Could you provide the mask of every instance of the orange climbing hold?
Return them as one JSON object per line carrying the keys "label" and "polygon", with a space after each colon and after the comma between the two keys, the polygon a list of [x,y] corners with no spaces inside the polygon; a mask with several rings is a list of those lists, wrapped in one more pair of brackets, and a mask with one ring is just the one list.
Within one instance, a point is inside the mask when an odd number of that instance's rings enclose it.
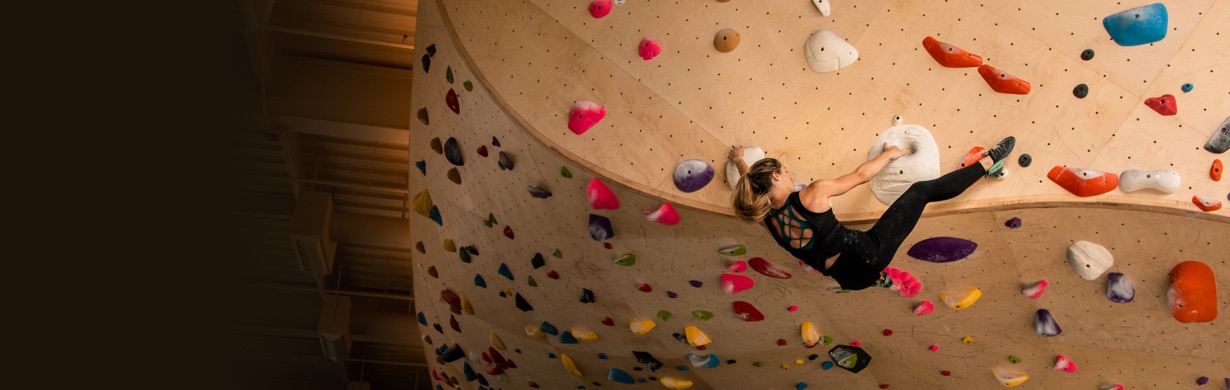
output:
{"label": "orange climbing hold", "polygon": [[1215,159],[1210,169],[1210,177],[1215,181],[1220,181],[1222,175],[1223,167],[1223,162],[1219,159]]}
{"label": "orange climbing hold", "polygon": [[1011,94],[1028,94],[1032,88],[1029,82],[1014,76],[988,65],[984,64],[977,68],[980,74],[993,90],[997,92]]}
{"label": "orange climbing hold", "polygon": [[1075,195],[1082,197],[1086,197],[1100,195],[1115,189],[1118,185],[1118,176],[1113,173],[1107,173],[1089,169],[1072,168],[1056,166],[1046,175],[1049,179]]}
{"label": "orange climbing hold", "polygon": [[983,57],[970,53],[958,47],[940,41],[928,35],[922,42],[924,47],[931,56],[939,63],[943,66],[952,68],[971,67],[977,67],[983,64]]}
{"label": "orange climbing hold", "polygon": [[1170,286],[1167,292],[1168,301],[1174,318],[1182,323],[1203,322],[1210,322],[1216,319],[1218,310],[1216,284],[1213,271],[1208,265],[1197,261],[1184,261],[1175,266],[1170,273]]}
{"label": "orange climbing hold", "polygon": [[1196,195],[1198,196],[1193,196],[1192,201],[1195,205],[1203,211],[1208,212],[1216,211],[1220,209],[1222,205],[1220,201],[1212,198],[1203,197]]}
{"label": "orange climbing hold", "polygon": [[985,156],[980,155],[986,149],[981,146],[974,146],[970,151],[963,159],[959,164],[958,169],[966,167],[980,160]]}

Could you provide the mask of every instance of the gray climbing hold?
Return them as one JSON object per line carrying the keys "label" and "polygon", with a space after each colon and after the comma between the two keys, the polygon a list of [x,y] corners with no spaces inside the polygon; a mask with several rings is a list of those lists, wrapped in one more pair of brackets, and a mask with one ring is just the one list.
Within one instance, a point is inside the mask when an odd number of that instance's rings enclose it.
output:
{"label": "gray climbing hold", "polygon": [[1203,146],[1205,150],[1218,154],[1226,152],[1230,147],[1230,117],[1228,117],[1214,133],[1207,143]]}
{"label": "gray climbing hold", "polygon": [[503,151],[499,151],[499,161],[498,163],[502,171],[503,170],[513,170],[514,165],[512,159]]}

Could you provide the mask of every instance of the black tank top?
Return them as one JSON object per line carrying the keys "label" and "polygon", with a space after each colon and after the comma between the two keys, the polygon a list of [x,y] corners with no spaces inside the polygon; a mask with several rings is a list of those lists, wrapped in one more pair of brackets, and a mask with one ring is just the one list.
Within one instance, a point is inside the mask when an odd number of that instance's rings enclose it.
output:
{"label": "black tank top", "polygon": [[[815,213],[803,207],[797,191],[790,194],[781,209],[772,209],[763,221],[779,245],[796,257],[822,273],[828,275],[824,267],[825,260],[843,251],[848,247],[855,244],[858,238],[855,231],[847,228],[836,220],[831,208],[823,213]],[[792,220],[801,226],[799,237],[782,237],[790,234],[787,223]],[[812,230],[812,237],[808,239],[803,238],[803,231]],[[797,249],[790,245],[792,241],[805,241]],[[774,230],[772,224],[777,225],[778,229]]]}

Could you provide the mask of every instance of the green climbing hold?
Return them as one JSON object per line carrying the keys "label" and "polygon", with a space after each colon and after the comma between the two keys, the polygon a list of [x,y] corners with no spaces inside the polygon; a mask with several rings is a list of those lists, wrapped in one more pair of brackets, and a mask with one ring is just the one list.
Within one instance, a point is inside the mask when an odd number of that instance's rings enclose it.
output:
{"label": "green climbing hold", "polygon": [[562,177],[568,178],[572,178],[572,174],[571,173],[568,169],[567,167],[561,167],[560,173]]}
{"label": "green climbing hold", "polygon": [[473,87],[473,85],[471,81],[468,80],[463,83],[463,86],[466,91],[472,91]]}
{"label": "green climbing hold", "polygon": [[843,294],[851,292],[853,290],[846,289],[843,289],[836,291],[836,293],[841,294]]}
{"label": "green climbing hold", "polygon": [[636,257],[634,253],[629,253],[619,257],[615,260],[615,264],[623,266],[632,266],[636,261]]}
{"label": "green climbing hold", "polygon": [[562,253],[559,249],[555,249],[552,253],[552,256],[557,258],[561,258],[562,260]]}
{"label": "green climbing hold", "polygon": [[1019,362],[1022,360],[1018,357],[1014,355],[1010,355],[1009,357],[1009,361],[1013,364],[1021,363]]}
{"label": "green climbing hold", "polygon": [[827,336],[822,336],[820,340],[822,344],[822,345],[827,346],[833,344],[834,341],[832,337],[825,335]]}
{"label": "green climbing hold", "polygon": [[664,322],[669,320],[672,314],[670,312],[663,310],[661,310],[657,312],[657,317]]}
{"label": "green climbing hold", "polygon": [[721,248],[719,251],[720,254],[730,256],[738,256],[746,254],[746,248],[742,245],[728,246],[730,247]]}
{"label": "green climbing hold", "polygon": [[492,213],[489,213],[489,216],[488,216],[486,221],[484,221],[484,225],[490,228],[494,226],[497,222]]}
{"label": "green climbing hold", "polygon": [[446,79],[448,83],[453,84],[454,80],[453,74],[451,70],[451,66],[446,69]]}
{"label": "green climbing hold", "polygon": [[758,361],[753,363],[753,366],[757,367],[761,367],[763,366],[763,362],[760,362]]}
{"label": "green climbing hold", "polygon": [[529,277],[528,278],[528,285],[532,287],[537,287],[537,284],[535,279],[531,276]]}
{"label": "green climbing hold", "polygon": [[695,318],[701,320],[706,321],[712,318],[714,316],[711,312],[703,310],[695,310],[691,312]]}

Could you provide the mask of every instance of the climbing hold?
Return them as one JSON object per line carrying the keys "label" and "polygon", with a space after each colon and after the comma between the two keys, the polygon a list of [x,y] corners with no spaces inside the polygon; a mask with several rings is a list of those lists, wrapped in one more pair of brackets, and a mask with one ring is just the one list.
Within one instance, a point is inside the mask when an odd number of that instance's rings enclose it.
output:
{"label": "climbing hold", "polygon": [[556,271],[552,270],[547,273],[547,276],[552,279],[559,279],[559,275]]}
{"label": "climbing hold", "polygon": [[464,357],[464,352],[458,344],[455,343],[451,346],[447,347],[440,356],[445,363],[450,363]]}
{"label": "climbing hold", "polygon": [[1107,297],[1110,301],[1118,303],[1127,303],[1133,301],[1135,292],[1131,281],[1122,273],[1112,272],[1108,274],[1107,287]]}
{"label": "climbing hold", "polygon": [[719,249],[719,253],[723,255],[730,256],[738,256],[746,254],[746,247],[740,244],[726,247]]}
{"label": "climbing hold", "polygon": [[1059,354],[1055,365],[1054,370],[1058,371],[1062,371],[1070,373],[1075,373],[1078,369],[1077,365],[1069,359],[1063,355]]}
{"label": "climbing hold", "polygon": [[456,184],[461,184],[461,178],[457,169],[458,168],[451,168],[447,173],[447,178]]}
{"label": "climbing hold", "polygon": [[448,108],[456,114],[459,114],[460,109],[458,96],[454,90],[450,88],[446,95],[446,104]]}
{"label": "climbing hold", "polygon": [[1165,37],[1168,29],[1168,11],[1162,2],[1130,9],[1103,17],[1103,25],[1113,41],[1122,46],[1134,46],[1157,42]]}
{"label": "climbing hold", "polygon": [[647,221],[657,222],[669,226],[677,224],[679,221],[679,215],[673,206],[665,202],[656,210],[644,210],[643,213]]}
{"label": "climbing hold", "polygon": [[655,57],[661,53],[662,49],[660,45],[655,41],[644,37],[638,46],[639,55],[645,60],[647,61]]}
{"label": "climbing hold", "polygon": [[432,150],[439,154],[443,154],[443,147],[441,142],[439,138],[437,137],[433,138],[430,142],[430,146]]}
{"label": "climbing hold", "polygon": [[429,70],[431,62],[430,59],[430,55],[426,54],[424,54],[421,58],[422,65],[422,69],[423,69],[426,74]]}
{"label": "climbing hold", "polygon": [[737,260],[733,262],[728,266],[727,266],[726,270],[730,272],[741,273],[745,271],[748,267],[747,263],[742,260]]}
{"label": "climbing hold", "polygon": [[804,344],[808,349],[815,346],[820,342],[820,336],[819,332],[811,322],[803,322],[801,326],[801,332]]}
{"label": "climbing hold", "polygon": [[935,352],[939,350],[941,348],[937,345],[932,344],[928,349],[929,350],[933,352]]}
{"label": "climbing hold", "polygon": [[[823,16],[830,16],[831,11],[830,9],[830,5],[828,0],[812,0],[814,5]],[[729,1],[727,0],[721,0],[724,1]]]}
{"label": "climbing hold", "polygon": [[723,290],[728,294],[735,294],[749,289],[754,287],[755,283],[751,278],[742,275],[728,274],[724,274],[720,277]]}
{"label": "climbing hold", "polygon": [[702,282],[698,280],[690,280],[689,283],[692,287],[698,288],[703,286],[703,282]]}
{"label": "climbing hold", "polygon": [[1013,364],[1016,364],[1021,362],[1020,358],[1014,355],[1010,355],[1009,357],[1009,361]]}
{"label": "climbing hold", "polygon": [[1150,189],[1165,193],[1172,193],[1178,190],[1181,185],[1181,178],[1177,172],[1172,170],[1148,170],[1130,169],[1123,172],[1119,175],[1118,186],[1121,191],[1128,192],[1138,191],[1144,189]]}
{"label": "climbing hold", "polygon": [[787,308],[788,312],[793,312],[797,311],[799,307],[796,305],[792,305]]}
{"label": "climbing hold", "polygon": [[693,382],[688,380],[683,379],[679,379],[668,377],[663,377],[659,379],[659,380],[662,385],[668,388],[677,390],[688,389],[693,386]]}
{"label": "climbing hold", "polygon": [[977,67],[983,64],[983,58],[979,56],[947,43],[942,42],[928,35],[922,43],[927,52],[942,66],[952,68],[973,67]]}
{"label": "climbing hold", "polygon": [[807,388],[808,386],[809,385],[805,382],[799,382],[796,386],[796,390],[803,390]]}
{"label": "climbing hold", "polygon": [[677,293],[667,290],[667,296],[672,299],[677,298]]}
{"label": "climbing hold", "polygon": [[923,300],[916,303],[912,313],[917,316],[921,316],[930,313],[934,310],[934,305],[932,302]]}
{"label": "climbing hold", "polygon": [[560,336],[560,344],[577,344],[578,342],[577,338],[573,336],[573,334],[569,331],[564,331]]}
{"label": "climbing hold", "polygon": [[920,260],[936,263],[945,263],[964,259],[974,252],[977,247],[976,243],[965,239],[950,237],[933,237],[921,241],[913,245],[907,252],[908,255]]}
{"label": "climbing hold", "polygon": [[1145,105],[1164,116],[1171,116],[1177,114],[1177,101],[1173,95],[1169,94],[1166,94],[1159,97],[1148,98],[1144,101]]}
{"label": "climbing hold", "polygon": [[452,74],[451,66],[446,67],[446,81],[451,84],[454,82],[453,72]]}
{"label": "climbing hold", "polygon": [[826,30],[819,30],[812,33],[808,38],[805,44],[804,51],[810,68],[816,72],[832,72],[846,67],[853,64],[858,58],[858,51],[843,38],[832,31]]}
{"label": "climbing hold", "polygon": [[422,241],[418,241],[415,245],[417,251],[421,253],[425,254],[425,247]]}
{"label": "climbing hold", "polygon": [[979,73],[994,91],[1001,93],[1012,94],[1028,94],[1032,88],[1029,82],[1009,74],[996,68],[984,64],[978,67]]}
{"label": "climbing hold", "polygon": [[515,303],[516,307],[524,312],[528,312],[533,310],[532,306],[517,292],[515,295]]}
{"label": "climbing hold", "polygon": [[505,263],[501,263],[498,270],[498,273],[503,276],[510,280],[514,280],[514,277],[509,268]]}
{"label": "climbing hold", "polygon": [[992,372],[996,379],[1004,386],[1011,387],[1017,386],[1025,382],[1029,379],[1029,376],[1025,374],[992,369]]}
{"label": "climbing hold", "polygon": [[1032,159],[1030,155],[1028,154],[1022,154],[1018,159],[1018,164],[1022,167],[1027,167],[1031,165]]}
{"label": "climbing hold", "polygon": [[539,328],[543,333],[551,335],[559,335],[558,329],[552,324],[546,321],[543,321]]}
{"label": "climbing hold", "polygon": [[702,357],[693,353],[689,352],[686,356],[693,367],[698,368],[713,368],[718,366],[721,363],[716,354],[711,353],[704,357]]}
{"label": "climbing hold", "polygon": [[459,166],[463,166],[464,164],[456,139],[450,136],[444,145],[444,154],[447,160],[454,165]]}
{"label": "climbing hold", "polygon": [[467,263],[472,263],[471,255],[477,255],[479,251],[472,246],[464,246],[458,249],[459,256],[462,262]]}
{"label": "climbing hold", "polygon": [[537,283],[535,279],[531,276],[528,276],[527,279],[527,284],[531,287],[537,287]]}
{"label": "climbing hold", "polygon": [[587,100],[579,100],[574,102],[570,110],[568,127],[573,132],[578,135],[585,133],[605,117],[606,111],[603,107],[594,102]]}
{"label": "climbing hold", "polygon": [[1022,225],[1022,220],[1018,217],[1013,217],[1005,222],[1005,226],[1011,228],[1009,229],[1013,229],[1020,228]]}
{"label": "climbing hold", "polygon": [[1088,61],[1094,58],[1095,54],[1094,50],[1090,49],[1086,49],[1081,52],[1080,58],[1085,61]]}
{"label": "climbing hold", "polygon": [[1077,85],[1073,90],[1073,94],[1075,97],[1083,99],[1088,95],[1089,90],[1087,85],[1082,83]]}
{"label": "climbing hold", "polygon": [[685,327],[685,332],[688,343],[693,346],[702,346],[710,343],[711,342],[710,338],[703,333],[700,329],[694,326],[690,325]]}
{"label": "climbing hold", "polygon": [[758,257],[754,257],[748,262],[752,269],[766,276],[779,279],[790,279],[792,275],[775,267],[765,259]]}
{"label": "climbing hold", "polygon": [[833,367],[833,363],[830,361],[824,361],[821,365],[823,370],[828,370],[832,368]]}
{"label": "climbing hold", "polygon": [[1049,283],[1047,279],[1043,279],[1035,283],[1022,289],[1022,293],[1032,299],[1037,299],[1043,294]]}
{"label": "climbing hold", "polygon": [[489,332],[489,340],[495,349],[502,350],[507,350],[501,338],[494,332]]}
{"label": "climbing hold", "polygon": [[1040,336],[1049,337],[1059,335],[1062,331],[1054,318],[1047,309],[1038,309],[1036,313],[1034,325],[1035,332]]}
{"label": "climbing hold", "polygon": [[713,315],[711,312],[703,310],[695,310],[690,313],[695,317],[694,318],[704,321],[711,319]]}
{"label": "climbing hold", "polygon": [[876,198],[885,205],[890,205],[915,182],[935,179],[939,177],[941,172],[939,164],[939,149],[930,132],[922,126],[911,124],[890,127],[879,135],[871,145],[867,160],[874,159],[882,153],[885,145],[899,147],[913,151],[913,153],[893,160],[869,181],[869,186]]}
{"label": "climbing hold", "polygon": [[581,377],[582,375],[578,368],[571,358],[565,353],[560,353],[560,359],[566,370],[574,376]]}
{"label": "climbing hold", "polygon": [[484,288],[488,287],[487,286],[485,280],[482,276],[481,274],[476,274],[474,280],[474,284],[479,287]]}
{"label": "climbing hold", "polygon": [[857,347],[861,347],[862,344],[861,341],[855,340],[850,343],[851,346]]}
{"label": "climbing hold", "polygon": [[432,266],[428,268],[428,274],[434,278],[438,278],[439,276],[437,271],[435,267],[433,266]]}
{"label": "climbing hold", "polygon": [[1073,194],[1082,197],[1087,197],[1100,195],[1115,189],[1118,184],[1118,176],[1113,173],[1107,173],[1089,169],[1072,168],[1056,166],[1046,174],[1048,178]]}
{"label": "climbing hold", "polygon": [[894,332],[890,329],[884,329],[881,333],[885,336],[891,336],[893,333]]}
{"label": "climbing hold", "polygon": [[852,346],[840,345],[833,347],[829,352],[830,358],[841,368],[857,373],[868,366],[872,357],[865,351],[861,348]]}
{"label": "climbing hold", "polygon": [[472,91],[473,89],[473,83],[470,81],[468,80],[463,83],[463,86],[466,91]]}
{"label": "climbing hold", "polygon": [[1105,247],[1088,241],[1077,241],[1068,248],[1067,253],[1068,262],[1074,270],[1082,279],[1089,280],[1097,279],[1103,272],[1113,265],[1113,257]]}
{"label": "climbing hold", "polygon": [[586,190],[586,197],[588,202],[593,209],[599,209],[614,210],[619,208],[620,202],[618,198],[609,187],[608,187],[598,178],[593,178],[588,184]]}
{"label": "climbing hold", "polygon": [[653,329],[656,325],[655,321],[649,320],[642,320],[640,321],[631,321],[629,325],[632,332],[637,335],[642,335],[648,332]]}
{"label": "climbing hold", "polygon": [[652,287],[647,283],[643,283],[639,285],[638,285],[637,289],[643,292],[650,292],[652,291]]}
{"label": "climbing hold", "polygon": [[592,239],[600,242],[608,239],[614,237],[614,233],[609,219],[605,217],[592,214],[590,213],[588,230]]}
{"label": "climbing hold", "polygon": [[[743,161],[750,167],[760,160],[765,158],[765,151],[758,147],[744,147]],[[728,185],[733,191],[741,176],[736,163],[732,160],[727,160],[726,167],[726,177]]]}
{"label": "climbing hold", "polygon": [[419,109],[416,114],[418,120],[425,125],[429,125],[429,117],[428,112],[425,107]]}
{"label": "climbing hold", "polygon": [[483,222],[485,226],[490,228],[494,226],[494,225],[498,223],[496,219],[494,217],[493,213],[489,213],[489,214],[488,218]]}
{"label": "climbing hold", "polygon": [[559,249],[554,249],[552,252],[552,256],[558,258],[563,258],[562,253]]}
{"label": "climbing hold", "polygon": [[636,257],[634,253],[629,253],[619,256],[613,263],[623,266],[630,266],[636,263]]}
{"label": "climbing hold", "polygon": [[1175,266],[1170,272],[1169,287],[1167,291],[1167,298],[1174,318],[1182,323],[1203,322],[1209,322],[1215,320],[1218,314],[1217,293],[1217,287],[1213,271],[1208,265],[1197,261],[1184,261]]}
{"label": "climbing hold", "polygon": [[442,244],[443,249],[448,252],[456,252],[457,250],[455,244],[452,239],[445,239]]}
{"label": "climbing hold", "polygon": [[1220,181],[1221,177],[1222,177],[1223,167],[1222,161],[1219,159],[1215,159],[1212,164],[1210,168],[1210,176],[1213,181]]}
{"label": "climbing hold", "polygon": [[609,317],[604,317],[601,321],[602,324],[608,326],[614,326],[614,320]]}
{"label": "climbing hold", "polygon": [[425,217],[429,217],[430,210],[434,207],[429,193],[426,189],[416,195],[411,204],[413,210],[417,213]]}
{"label": "climbing hold", "polygon": [[1209,379],[1207,376],[1202,376],[1196,380],[1196,383],[1199,385],[1204,385],[1208,383]]}
{"label": "climbing hold", "polygon": [[1220,154],[1226,152],[1230,147],[1230,117],[1227,118],[1214,133],[1204,146],[1204,149],[1213,153]]}
{"label": "climbing hold", "polygon": [[972,305],[981,297],[982,293],[980,289],[976,288],[944,292],[939,294],[939,299],[945,302],[950,307],[955,310],[962,310]]}
{"label": "climbing hold", "polygon": [[947,370],[943,370],[942,372],[941,370],[941,374],[945,376],[949,376],[951,375],[951,371]]}
{"label": "climbing hold", "polygon": [[[640,351],[633,351],[634,356],[637,360],[638,363],[648,365],[651,371],[655,371],[660,368],[664,365],[650,354],[651,353]],[[637,368],[638,372],[641,369]]]}
{"label": "climbing hold", "polygon": [[454,315],[450,315],[450,327],[455,331],[459,333],[461,332],[460,326]]}
{"label": "climbing hold", "polygon": [[714,171],[712,167],[704,161],[695,159],[690,159],[679,163],[674,170],[673,177],[674,183],[677,189],[686,193],[695,192],[706,186],[712,179],[714,175]]}
{"label": "climbing hold", "polygon": [[568,178],[572,178],[572,174],[571,173],[567,168],[562,166],[560,169],[560,173],[562,177]]}
{"label": "climbing hold", "polygon": [[501,170],[507,170],[511,171],[514,167],[514,163],[505,151],[500,151],[499,153],[498,164]]}
{"label": "climbing hold", "polygon": [[537,269],[545,266],[545,259],[540,253],[536,253],[531,260],[531,264],[534,269]]}
{"label": "climbing hold", "polygon": [[[787,345],[787,341],[784,339],[780,339],[780,337],[777,341],[777,345],[779,346],[783,346]],[[787,367],[784,368],[788,368],[788,365]],[[811,345],[814,346],[814,345],[815,344]]]}
{"label": "climbing hold", "polygon": [[421,173],[425,176],[426,174],[426,165],[425,160],[421,160],[416,162],[415,163],[415,167],[419,169]]}
{"label": "climbing hold", "polygon": [[765,318],[763,314],[749,302],[741,301],[732,301],[732,307],[736,317],[747,322],[754,322],[763,320]]}
{"label": "climbing hold", "polygon": [[635,380],[626,372],[620,369],[612,367],[613,368],[609,368],[607,380],[614,382],[628,384],[635,384]]}
{"label": "climbing hold", "polygon": [[1190,92],[1194,89],[1194,85],[1191,83],[1183,83],[1181,87],[1181,91],[1185,93],[1189,93]]}
{"label": "climbing hold", "polygon": [[923,287],[922,283],[910,273],[893,267],[887,267],[884,269],[885,277],[889,278],[892,282],[890,289],[896,292],[903,297],[911,298],[921,291]]}
{"label": "climbing hold", "polygon": [[593,18],[598,19],[605,17],[610,13],[613,8],[612,0],[593,0],[588,7],[590,13]]}
{"label": "climbing hold", "polygon": [[665,322],[669,321],[670,318],[672,314],[668,311],[664,310],[659,310],[657,313],[657,318]]}
{"label": "climbing hold", "polygon": [[580,298],[579,297],[579,302],[584,303],[595,303],[593,292],[590,290],[583,288],[582,294]]}
{"label": "climbing hold", "polygon": [[723,29],[716,34],[714,40],[714,47],[720,52],[726,53],[735,50],[741,41],[740,35],[738,31],[731,29]]}

